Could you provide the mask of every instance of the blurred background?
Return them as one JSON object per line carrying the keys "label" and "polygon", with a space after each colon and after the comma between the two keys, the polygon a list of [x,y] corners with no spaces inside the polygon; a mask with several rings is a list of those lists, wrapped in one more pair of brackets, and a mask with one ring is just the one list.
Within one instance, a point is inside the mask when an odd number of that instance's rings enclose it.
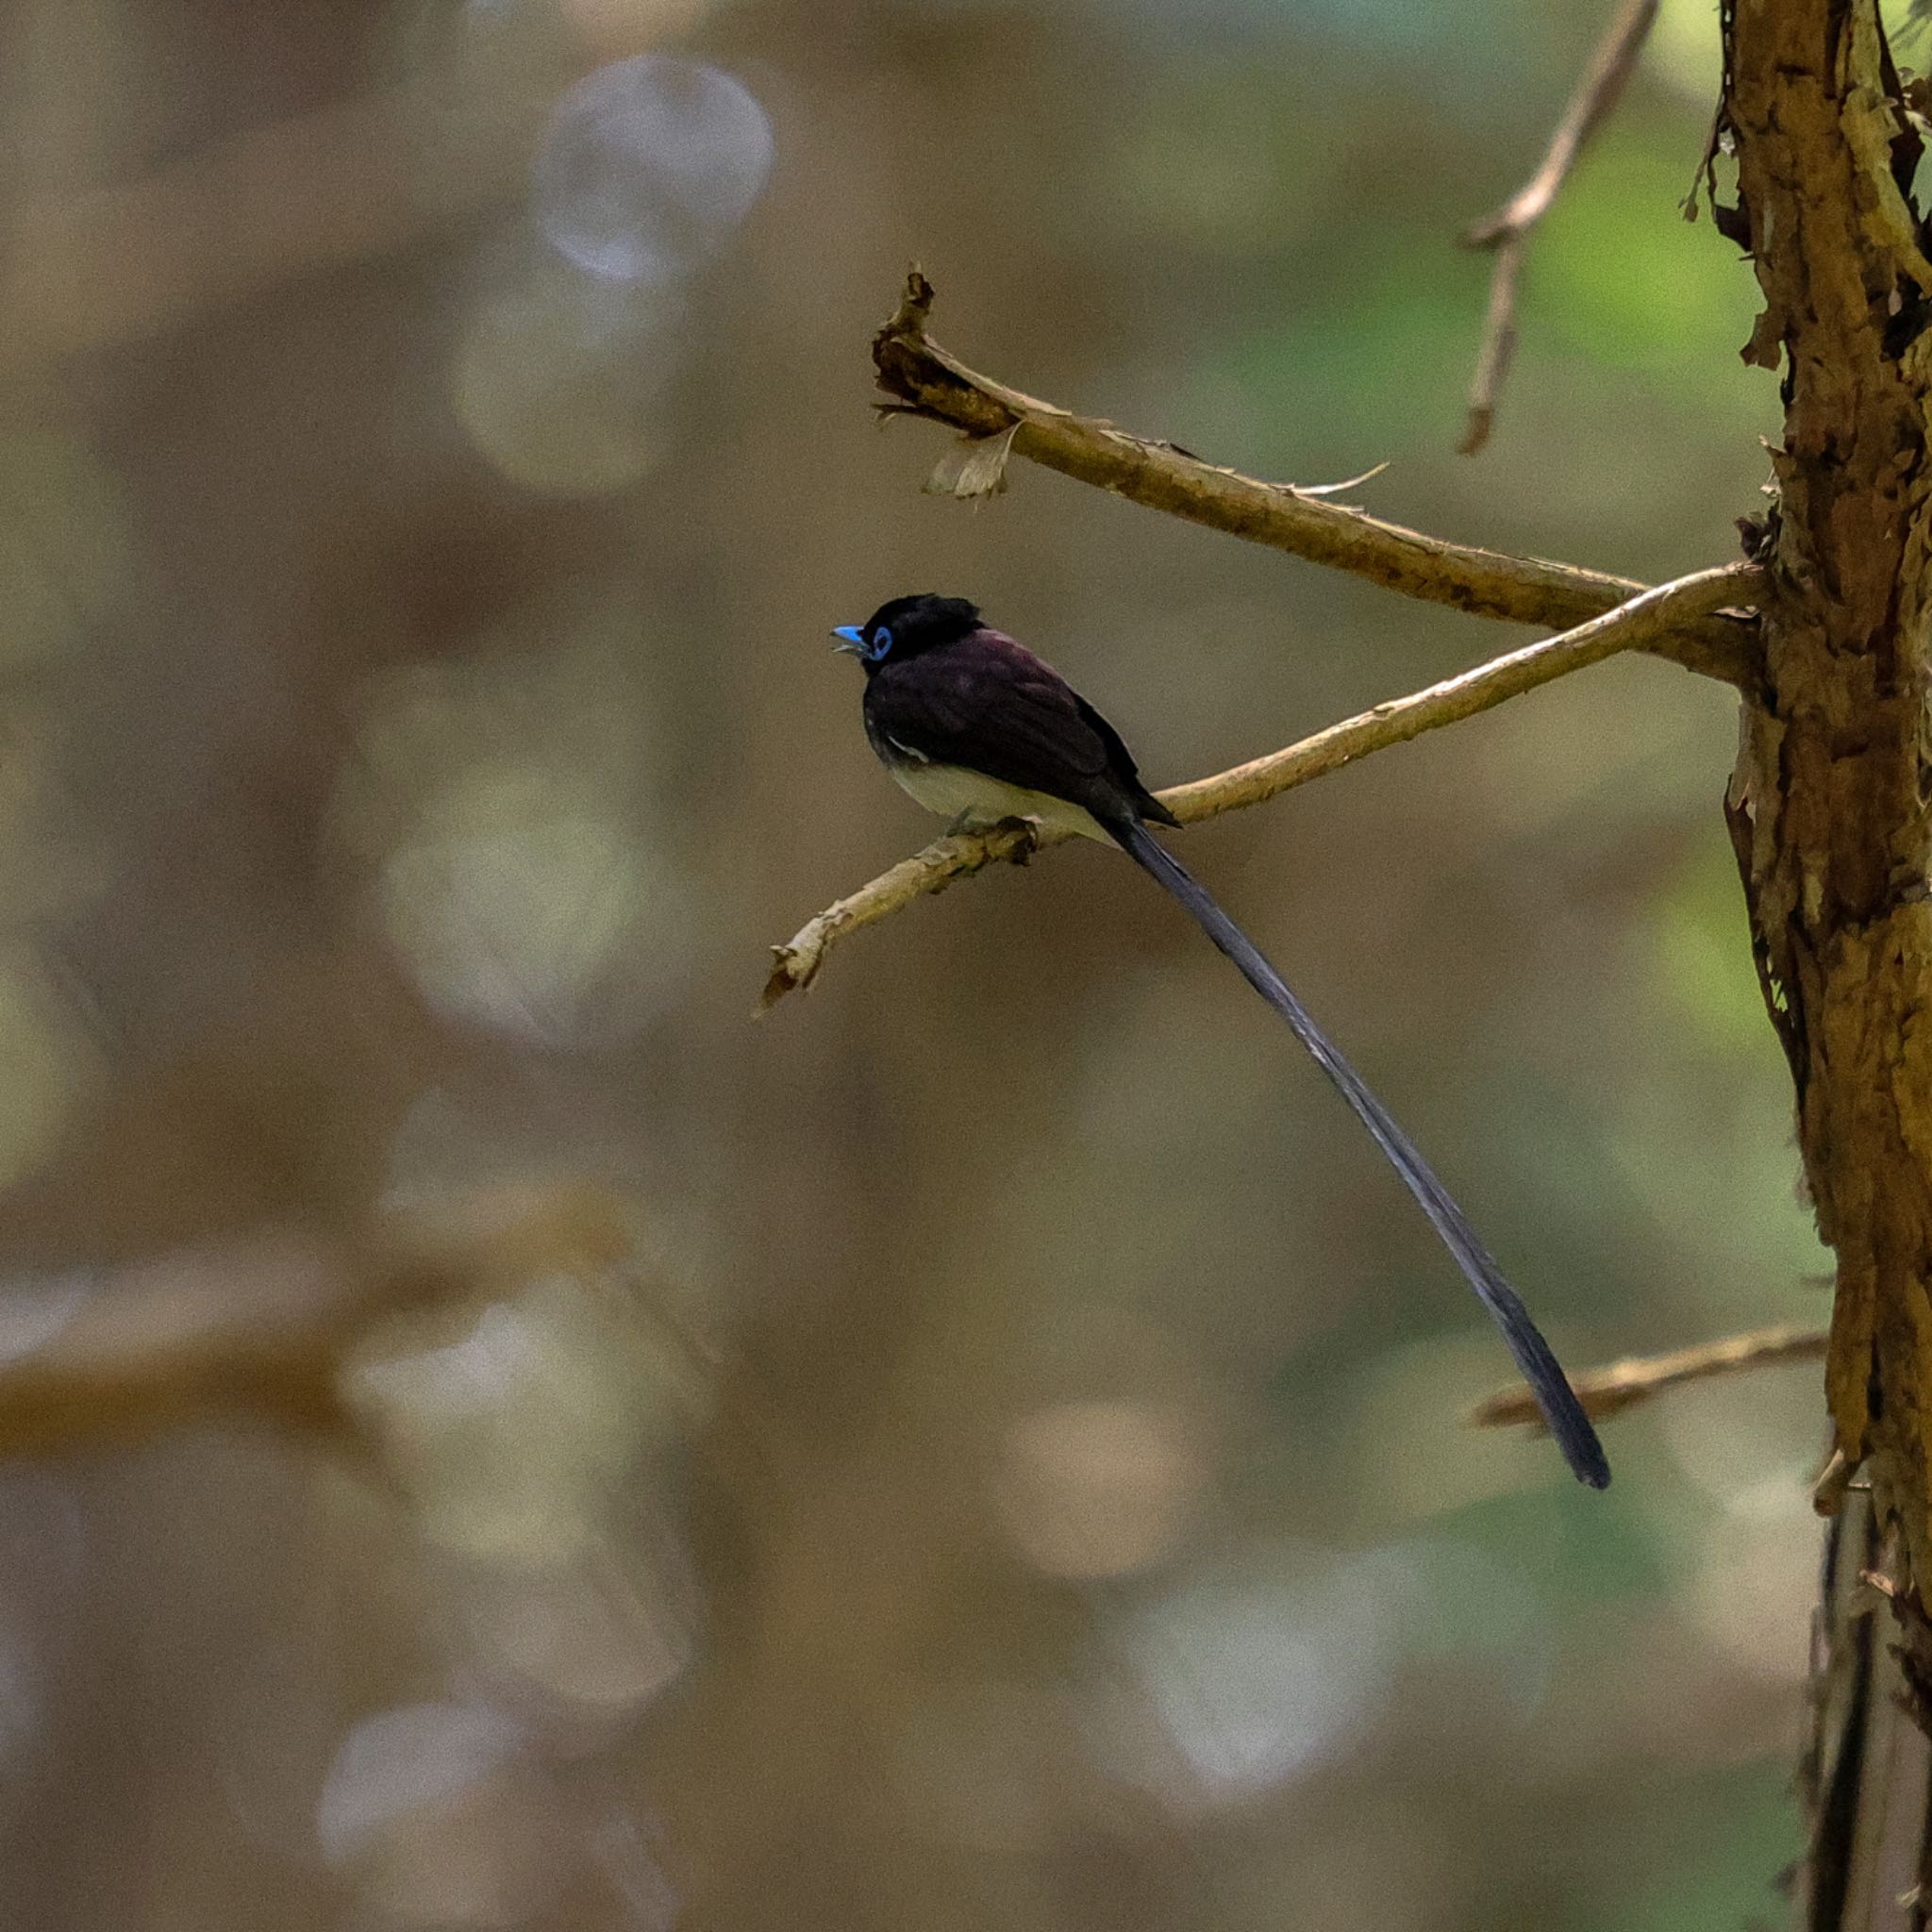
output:
{"label": "blurred background", "polygon": [[[1670,0],[1629,95],[1533,245],[1517,363],[1488,453],[1454,456],[1490,270],[1452,238],[1529,173],[1608,8],[1413,0],[15,0],[3,16],[0,293],[0,1807],[7,1924],[26,1928],[1360,1928],[1740,1927],[1779,1915],[1817,1531],[1805,1492],[1824,1424],[1815,1370],[1680,1392],[1608,1428],[1616,1487],[1583,1492],[1546,1442],[1469,1431],[1466,1407],[1509,1376],[1504,1350],[1368,1141],[1226,964],[1119,858],[1083,848],[958,887],[840,950],[816,989],[752,1024],[771,942],[935,832],[874,766],[827,629],[910,589],[971,593],[1108,710],[1157,785],[1204,774],[1526,640],[1014,466],[1010,493],[977,511],[920,493],[944,433],[873,421],[868,342],[916,258],[938,284],[937,337],[1001,380],[1264,475],[1315,484],[1389,464],[1355,499],[1434,532],[1657,579],[1729,559],[1763,481],[1775,384],[1739,363],[1755,293],[1735,248],[1681,217],[1717,84],[1710,0]],[[1277,958],[1440,1166],[1573,1365],[1824,1312],[1777,1046],[1760,1008],[1720,804],[1736,732],[1727,692],[1652,659],[1616,662],[1185,839],[1187,858]]]}

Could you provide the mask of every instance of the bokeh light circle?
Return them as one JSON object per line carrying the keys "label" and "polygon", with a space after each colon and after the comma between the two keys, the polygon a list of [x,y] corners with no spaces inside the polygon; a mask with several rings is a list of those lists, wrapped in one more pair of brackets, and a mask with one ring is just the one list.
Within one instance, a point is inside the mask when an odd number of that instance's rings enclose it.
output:
{"label": "bokeh light circle", "polygon": [[474,447],[512,483],[540,494],[589,497],[632,484],[652,466],[665,439],[658,425],[660,393],[677,363],[678,298],[649,291],[611,289],[560,268],[503,290],[476,309],[457,347],[449,377],[454,411]]}
{"label": "bokeh light circle", "polygon": [[578,268],[602,279],[659,285],[687,275],[717,253],[753,207],[771,169],[774,145],[769,118],[754,95],[736,78],[708,64],[648,53],[610,63],[583,77],[563,95],[554,111],[534,168],[533,205],[537,225],[549,242]]}

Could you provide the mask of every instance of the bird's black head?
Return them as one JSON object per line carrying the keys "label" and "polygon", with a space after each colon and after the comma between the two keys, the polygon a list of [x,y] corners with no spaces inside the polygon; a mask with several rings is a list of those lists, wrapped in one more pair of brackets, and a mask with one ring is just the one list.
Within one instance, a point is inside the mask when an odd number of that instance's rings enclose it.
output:
{"label": "bird's black head", "polygon": [[981,625],[978,608],[967,599],[924,593],[894,598],[880,607],[863,625],[839,626],[832,634],[841,641],[838,648],[854,653],[872,670],[890,658],[897,661],[969,636]]}

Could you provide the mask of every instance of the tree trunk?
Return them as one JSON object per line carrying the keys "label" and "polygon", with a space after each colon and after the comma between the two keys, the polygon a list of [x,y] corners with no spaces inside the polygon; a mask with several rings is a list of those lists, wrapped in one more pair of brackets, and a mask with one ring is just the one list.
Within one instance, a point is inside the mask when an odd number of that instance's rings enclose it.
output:
{"label": "tree trunk", "polygon": [[[1837,1253],[1837,1292],[1826,1385],[1841,1477],[1862,1466],[1872,1493],[1854,1493],[1833,1534],[1817,1642],[1818,1732],[1808,1762],[1813,1837],[1805,1883],[1813,1927],[1902,1923],[1898,1899],[1927,1873],[1927,1754],[1890,1716],[1932,1642],[1916,1585],[1932,1565],[1932,908],[1927,888],[1932,728],[1927,710],[1926,560],[1932,505],[1924,451],[1932,270],[1909,186],[1921,151],[1874,0],[1736,0],[1724,8],[1726,75],[1718,125],[1735,142],[1740,208],[1718,212],[1722,226],[1749,247],[1766,301],[1745,358],[1783,371],[1784,444],[1772,452],[1777,496],[1757,551],[1771,578],[1763,608],[1765,689],[1746,700],[1740,751],[1727,802],[1767,1002],[1795,1078],[1801,1152],[1822,1234]],[[1903,1667],[1870,1615],[1881,1597],[1859,1574],[1883,1568],[1903,1636]]]}

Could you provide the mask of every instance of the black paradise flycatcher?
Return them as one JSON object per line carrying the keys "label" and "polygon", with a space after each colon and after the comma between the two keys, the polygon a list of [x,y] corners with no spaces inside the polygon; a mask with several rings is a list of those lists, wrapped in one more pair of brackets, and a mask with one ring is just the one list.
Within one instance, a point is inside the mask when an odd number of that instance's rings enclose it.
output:
{"label": "black paradise flycatcher", "polygon": [[868,740],[887,770],[916,801],[953,820],[955,829],[982,828],[1013,817],[1117,845],[1177,900],[1277,1013],[1344,1098],[1405,1183],[1500,1330],[1573,1474],[1591,1488],[1607,1487],[1610,1473],[1600,1441],[1545,1340],[1464,1215],[1406,1135],[1265,957],[1144,825],[1179,824],[1141,781],[1135,761],[1114,728],[1053,669],[1009,637],[982,625],[976,606],[964,599],[920,593],[888,601],[864,625],[837,627],[838,649],[858,655],[866,674],[863,712]]}

